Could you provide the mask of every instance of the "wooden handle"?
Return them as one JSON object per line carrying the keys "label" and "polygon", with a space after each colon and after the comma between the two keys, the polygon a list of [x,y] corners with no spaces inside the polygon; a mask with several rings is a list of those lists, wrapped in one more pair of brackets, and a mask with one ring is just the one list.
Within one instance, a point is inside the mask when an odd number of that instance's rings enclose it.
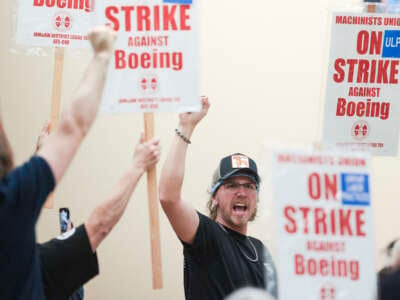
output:
{"label": "wooden handle", "polygon": [[[50,127],[50,132],[54,129],[59,118],[61,98],[62,88],[62,78],[64,59],[64,48],[55,48],[55,56],[53,72],[52,99],[51,97]],[[54,207],[53,193],[48,196],[48,197],[43,207],[50,209]]]}
{"label": "wooden handle", "polygon": [[369,13],[373,13],[376,12],[376,5],[374,4],[367,4],[367,9],[365,10]]}
{"label": "wooden handle", "polygon": [[[147,171],[147,177],[148,199],[149,206],[150,226],[151,249],[152,265],[152,271],[153,289],[160,289],[163,287],[162,274],[161,249],[160,236],[159,221],[157,189],[156,169],[154,165],[152,168]],[[154,113],[144,113],[144,135],[146,141],[150,139],[154,136]]]}

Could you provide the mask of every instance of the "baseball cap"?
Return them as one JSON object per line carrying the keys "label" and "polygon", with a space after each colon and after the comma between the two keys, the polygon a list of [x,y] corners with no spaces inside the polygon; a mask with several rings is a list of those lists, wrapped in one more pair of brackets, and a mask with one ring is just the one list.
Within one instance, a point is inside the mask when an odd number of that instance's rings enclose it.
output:
{"label": "baseball cap", "polygon": [[241,153],[235,153],[221,159],[219,165],[213,178],[212,187],[210,192],[212,197],[218,189],[223,183],[225,181],[230,178],[240,176],[244,176],[250,178],[257,186],[257,190],[260,182],[260,178],[257,170],[257,166],[254,160],[247,156]]}

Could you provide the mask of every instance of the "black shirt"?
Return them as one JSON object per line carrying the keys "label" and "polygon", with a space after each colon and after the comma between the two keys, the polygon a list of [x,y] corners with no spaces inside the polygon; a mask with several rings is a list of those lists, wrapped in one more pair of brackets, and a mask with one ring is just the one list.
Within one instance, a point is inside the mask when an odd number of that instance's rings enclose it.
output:
{"label": "black shirt", "polygon": [[74,229],[67,232],[56,239],[53,239],[45,243],[37,245],[38,251],[40,258],[44,290],[46,300],[67,300],[79,287],[87,282],[99,273],[97,255],[92,252],[88,236],[84,224]]}
{"label": "black shirt", "polygon": [[50,192],[54,189],[55,183],[53,175],[49,165],[43,158],[35,156],[26,163],[8,173],[5,177],[0,180],[0,283],[0,300],[29,300],[29,299],[40,300],[44,298],[43,293],[42,281],[40,271],[39,259],[36,248],[35,226],[40,213],[41,208]]}
{"label": "black shirt", "polygon": [[400,299],[400,267],[399,269],[393,270],[389,269],[385,269],[379,272],[379,274],[378,295],[380,300],[396,300]]}
{"label": "black shirt", "polygon": [[276,272],[271,258],[266,248],[260,240],[243,235],[224,226],[199,213],[198,214],[200,219],[199,226],[192,244],[191,245],[184,243],[184,275],[185,295],[187,300],[204,299],[210,300],[217,299],[222,299],[238,288],[246,286],[265,288],[272,294],[276,296],[277,292],[276,279]]}

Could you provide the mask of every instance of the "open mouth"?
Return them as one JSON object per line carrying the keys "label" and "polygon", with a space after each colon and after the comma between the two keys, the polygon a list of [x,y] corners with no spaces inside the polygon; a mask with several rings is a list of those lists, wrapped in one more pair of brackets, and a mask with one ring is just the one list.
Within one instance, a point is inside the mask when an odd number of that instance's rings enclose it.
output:
{"label": "open mouth", "polygon": [[243,204],[237,204],[233,205],[233,211],[236,212],[246,212],[247,210],[247,205]]}

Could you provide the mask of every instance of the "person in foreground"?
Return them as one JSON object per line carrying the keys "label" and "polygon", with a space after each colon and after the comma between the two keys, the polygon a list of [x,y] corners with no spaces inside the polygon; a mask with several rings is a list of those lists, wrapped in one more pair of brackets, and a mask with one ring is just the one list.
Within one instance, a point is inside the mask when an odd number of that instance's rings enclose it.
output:
{"label": "person in foreground", "polygon": [[196,211],[188,202],[183,200],[181,194],[184,175],[186,153],[194,129],[207,113],[210,105],[207,98],[202,98],[202,111],[193,113],[184,113],[179,115],[179,124],[160,176],[159,190],[161,205],[178,237],[182,241],[184,249],[184,283],[186,299],[221,299],[237,289],[247,286],[257,287],[266,289],[273,295],[277,295],[276,273],[274,265],[268,251],[261,241],[247,235],[248,222],[253,220],[256,216],[260,179],[255,161],[245,155],[238,153],[222,158],[212,178],[212,185],[208,205],[210,212],[210,218]]}
{"label": "person in foreground", "polygon": [[[72,97],[72,105],[63,113],[58,126],[39,150],[29,161],[14,169],[11,151],[0,117],[0,162],[4,167],[5,173],[0,182],[0,282],[0,299],[33,299],[37,300],[44,299],[42,280],[39,257],[36,246],[35,226],[42,207],[48,195],[60,181],[95,118],[101,98],[108,66],[116,36],[112,30],[105,27],[98,27],[88,33],[94,54],[84,76]],[[104,231],[94,235],[91,244],[95,250]],[[94,219],[86,229],[88,233],[100,220]]]}
{"label": "person in foreground", "polygon": [[[153,166],[158,162],[160,155],[159,139],[155,138],[145,143],[142,133],[140,140],[135,147],[132,164],[118,182],[108,197],[94,209],[87,221],[83,224],[70,230],[58,237],[42,244],[37,244],[45,298],[47,300],[62,300],[83,299],[83,290],[81,286],[97,275],[99,271],[96,249],[112,230],[123,214],[137,184],[145,171]],[[47,124],[40,135],[37,148],[40,149],[40,145],[44,143],[49,131],[49,125]]]}

